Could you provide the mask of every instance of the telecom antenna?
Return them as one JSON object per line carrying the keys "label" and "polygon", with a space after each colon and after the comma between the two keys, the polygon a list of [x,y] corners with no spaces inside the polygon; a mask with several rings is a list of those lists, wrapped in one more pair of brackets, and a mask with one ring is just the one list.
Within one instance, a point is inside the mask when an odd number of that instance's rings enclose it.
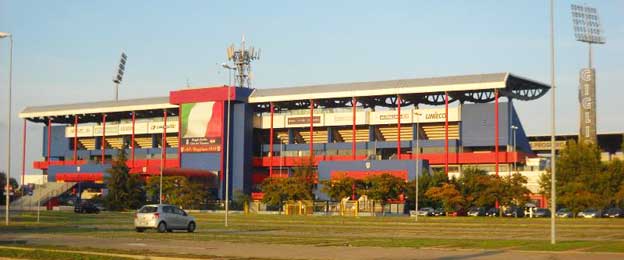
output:
{"label": "telecom antenna", "polygon": [[597,139],[596,127],[597,123],[596,114],[596,73],[593,67],[592,52],[592,44],[602,44],[606,43],[599,17],[597,9],[586,5],[572,5],[571,8],[575,37],[577,41],[583,42],[588,44],[589,57],[588,67],[580,70],[579,90],[580,116],[579,135],[579,142],[596,143]]}
{"label": "telecom antenna", "polygon": [[236,73],[235,77],[234,84],[239,87],[251,87],[251,81],[250,77],[251,71],[251,62],[260,59],[260,54],[261,50],[252,47],[247,48],[245,44],[245,38],[243,34],[240,48],[236,50],[234,44],[230,45],[227,49],[227,59],[233,63],[235,67]]}

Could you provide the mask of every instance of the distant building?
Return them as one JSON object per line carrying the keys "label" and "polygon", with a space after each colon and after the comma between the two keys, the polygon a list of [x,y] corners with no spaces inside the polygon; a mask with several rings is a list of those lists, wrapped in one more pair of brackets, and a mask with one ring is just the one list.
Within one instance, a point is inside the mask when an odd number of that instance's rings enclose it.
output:
{"label": "distant building", "polygon": [[[598,145],[601,151],[601,159],[604,161],[609,161],[619,157],[620,160],[624,160],[624,155],[622,148],[624,132],[615,133],[600,133],[597,135]],[[528,138],[531,149],[535,154],[541,157],[550,157],[550,152],[551,146],[550,142],[551,138],[550,135],[530,135]],[[560,134],[555,137],[556,142],[555,146],[557,151],[563,149],[568,141],[574,141],[578,142],[578,134]]]}

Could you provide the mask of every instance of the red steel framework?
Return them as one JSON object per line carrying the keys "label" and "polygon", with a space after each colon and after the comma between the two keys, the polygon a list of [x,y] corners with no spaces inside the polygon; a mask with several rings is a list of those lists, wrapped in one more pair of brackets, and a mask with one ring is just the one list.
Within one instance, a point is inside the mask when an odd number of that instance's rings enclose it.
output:
{"label": "red steel framework", "polygon": [[401,96],[399,95],[397,95],[397,120],[397,129],[398,133],[397,138],[397,159],[402,159],[400,158],[401,152]]}
{"label": "red steel framework", "polygon": [[47,141],[47,158],[46,158],[48,163],[50,163],[51,159],[51,131],[52,125],[51,118],[48,118]]}
{"label": "red steel framework", "polygon": [[[164,162],[166,161],[167,155],[166,149],[167,149],[166,131],[167,125],[167,111],[168,110],[164,109],[163,114],[163,128],[161,144],[161,156],[163,157],[160,159]],[[163,165],[163,171],[165,167]]]}
{"label": "red steel framework", "polygon": [[448,92],[445,92],[445,172],[448,177],[449,169],[449,137],[448,139],[449,134],[448,127],[449,127],[448,114],[448,107],[449,103],[448,96]]}
{"label": "red steel framework", "polygon": [[105,162],[105,151],[106,145],[105,147],[106,137],[105,135],[106,131],[106,119],[107,115],[105,114],[103,114],[102,119],[102,131],[101,150],[101,164],[104,164]]}
{"label": "red steel framework", "polygon": [[181,147],[182,143],[181,136],[182,116],[182,108],[181,103],[178,108],[178,132],[177,136],[178,142],[178,147],[177,151],[178,159],[178,167],[180,167],[182,166],[181,161]]}
{"label": "red steel framework", "polygon": [[135,127],[136,117],[136,113],[134,110],[132,113],[132,124],[131,143],[131,154],[132,166],[134,169],[135,165]]}
{"label": "red steel framework", "polygon": [[274,125],[274,105],[271,101],[270,106],[270,126],[269,155],[268,155],[271,159],[271,163],[269,166],[269,176],[272,177],[273,173],[273,169],[272,160],[274,152]]}
{"label": "red steel framework", "polygon": [[309,153],[311,158],[315,157],[314,156],[314,152],[313,148],[314,144],[313,134],[314,128],[314,121],[313,123],[314,115],[313,117],[314,111],[314,100],[312,99],[310,99],[310,126],[309,133],[310,131],[310,136]]}
{"label": "red steel framework", "polygon": [[352,159],[355,160],[356,160],[356,111],[357,101],[356,97],[353,97],[352,100]]}
{"label": "red steel framework", "polygon": [[77,159],[77,154],[78,136],[78,115],[75,115],[74,118],[74,134],[73,153],[73,162],[76,163]]}

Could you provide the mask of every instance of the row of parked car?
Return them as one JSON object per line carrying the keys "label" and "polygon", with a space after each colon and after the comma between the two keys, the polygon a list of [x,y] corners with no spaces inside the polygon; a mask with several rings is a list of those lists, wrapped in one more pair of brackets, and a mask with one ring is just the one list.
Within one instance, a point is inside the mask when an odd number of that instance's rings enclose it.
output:
{"label": "row of parked car", "polygon": [[[528,209],[517,207],[509,207],[502,212],[504,217],[527,217],[531,216],[537,218],[544,217],[542,218],[551,217],[551,211],[547,208],[528,208]],[[587,209],[578,213],[576,217],[589,218],[597,218],[604,217],[615,218],[624,217],[624,209],[616,208],[610,208],[604,211],[593,209]],[[488,216],[493,217],[500,216],[500,212],[498,208],[491,208],[487,209],[482,207],[472,207],[468,211],[460,210],[449,212],[448,216]],[[418,210],[417,214],[420,216],[447,216],[446,212],[441,208],[436,208],[426,207]],[[573,217],[573,212],[566,208],[562,208],[557,211],[555,215],[556,217],[565,218],[569,218]]]}

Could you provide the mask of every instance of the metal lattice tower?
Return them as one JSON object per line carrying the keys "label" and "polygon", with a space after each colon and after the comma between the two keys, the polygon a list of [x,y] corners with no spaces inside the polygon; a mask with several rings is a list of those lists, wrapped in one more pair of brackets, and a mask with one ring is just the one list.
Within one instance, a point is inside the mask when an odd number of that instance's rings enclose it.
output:
{"label": "metal lattice tower", "polygon": [[227,48],[227,55],[228,61],[230,61],[234,64],[236,72],[235,78],[234,82],[236,86],[241,87],[251,87],[251,79],[253,76],[251,69],[251,61],[258,60],[260,59],[260,49],[257,50],[253,47],[247,48],[245,44],[245,38],[243,35],[242,39],[240,49],[235,49],[234,43]]}

